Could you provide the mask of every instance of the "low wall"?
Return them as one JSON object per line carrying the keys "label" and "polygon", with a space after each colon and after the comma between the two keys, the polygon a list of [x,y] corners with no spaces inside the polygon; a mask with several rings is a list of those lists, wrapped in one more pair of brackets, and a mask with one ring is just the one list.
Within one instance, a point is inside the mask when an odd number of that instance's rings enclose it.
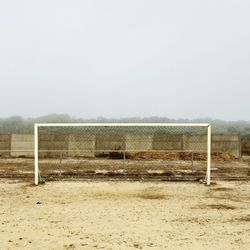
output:
{"label": "low wall", "polygon": [[8,157],[10,156],[11,148],[11,134],[0,134],[0,156],[4,156]]}
{"label": "low wall", "polygon": [[11,157],[33,157],[34,155],[34,151],[33,153],[34,147],[34,136],[30,134],[12,134],[11,137]]}
{"label": "low wall", "polygon": [[153,146],[153,135],[146,135],[140,134],[142,135],[131,134],[127,134],[125,140],[126,138],[126,150],[132,151],[135,150],[140,151],[148,150],[152,150]]}
{"label": "low wall", "polygon": [[125,148],[125,139],[124,135],[120,134],[97,134],[96,137],[95,144],[96,142],[95,149],[99,151],[114,150],[124,150]]}
{"label": "low wall", "polygon": [[241,138],[240,134],[216,134],[212,135],[212,152],[227,152],[239,158],[241,157]]}
{"label": "low wall", "polygon": [[242,143],[241,148],[242,146],[242,152],[241,150],[242,154],[243,155],[250,155],[250,140],[243,140]]}
{"label": "low wall", "polygon": [[183,150],[186,151],[191,151],[202,152],[206,152],[207,150],[207,135],[183,135]]}
{"label": "low wall", "polygon": [[152,148],[154,150],[183,150],[183,137],[182,135],[178,135],[160,134],[156,134],[155,136],[154,134]]}
{"label": "low wall", "polygon": [[[206,135],[177,135],[157,134],[153,135],[149,134],[143,134],[139,135],[133,134],[122,135],[116,134],[78,135],[52,134],[40,135],[39,136],[39,148],[41,151],[39,154],[40,157],[58,157],[62,154],[56,151],[64,150],[63,155],[65,156],[78,157],[95,157],[95,151],[100,152],[108,150],[125,150],[131,151],[135,150],[139,151],[152,150],[174,150],[179,151],[192,150],[201,152],[205,152],[207,147],[207,140]],[[30,134],[0,134],[0,156],[25,157],[34,157],[34,136]],[[237,157],[241,157],[241,140],[239,134],[212,134],[212,152],[227,152]],[[246,154],[250,154],[250,141],[242,141],[242,151]]]}
{"label": "low wall", "polygon": [[[187,151],[192,150],[198,152],[206,152],[207,148],[207,135],[155,135],[153,142],[153,150],[174,150]],[[239,134],[213,134],[211,140],[212,140],[211,147],[211,152],[226,152],[231,154],[238,158],[241,157],[241,139]]]}
{"label": "low wall", "polygon": [[58,134],[55,133],[51,134],[40,134],[39,137],[39,148],[40,152],[39,153],[39,157],[44,158],[56,158],[61,156],[62,153],[64,157],[65,156],[68,156],[68,152],[69,136],[66,134]]}
{"label": "low wall", "polygon": [[95,155],[95,136],[93,135],[69,135],[68,142],[68,156],[73,157],[94,157]]}

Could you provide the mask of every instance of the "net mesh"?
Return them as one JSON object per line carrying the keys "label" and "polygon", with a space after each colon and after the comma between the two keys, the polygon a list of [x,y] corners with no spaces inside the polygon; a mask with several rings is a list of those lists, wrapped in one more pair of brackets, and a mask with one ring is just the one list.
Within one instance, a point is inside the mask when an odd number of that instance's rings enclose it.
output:
{"label": "net mesh", "polygon": [[38,134],[38,150],[40,175],[44,178],[58,178],[62,179],[75,178],[98,178],[102,177],[121,178],[164,178],[182,178],[187,177],[198,178],[205,177],[206,171],[207,149],[207,127],[187,126],[189,127],[169,126],[107,126],[81,126],[39,127]]}

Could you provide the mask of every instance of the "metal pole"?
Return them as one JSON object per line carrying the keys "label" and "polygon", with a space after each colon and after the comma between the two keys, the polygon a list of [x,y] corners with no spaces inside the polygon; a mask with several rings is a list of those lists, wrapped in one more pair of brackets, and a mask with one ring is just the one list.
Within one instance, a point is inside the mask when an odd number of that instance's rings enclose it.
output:
{"label": "metal pole", "polygon": [[211,173],[211,125],[208,126],[207,135],[207,185],[210,185]]}
{"label": "metal pole", "polygon": [[39,173],[38,158],[38,127],[35,123],[34,130],[34,146],[35,150],[34,155],[35,153],[34,157],[35,177],[35,185],[38,185],[39,181]]}
{"label": "metal pole", "polygon": [[194,173],[194,155],[192,150],[192,160],[191,158],[192,164],[192,173]]}
{"label": "metal pole", "polygon": [[125,150],[123,153],[123,168],[125,168],[125,159],[126,161]]}
{"label": "metal pole", "polygon": [[61,176],[62,169],[61,168],[62,160],[63,152],[61,150],[60,154],[60,158],[59,171],[60,172],[59,175]]}

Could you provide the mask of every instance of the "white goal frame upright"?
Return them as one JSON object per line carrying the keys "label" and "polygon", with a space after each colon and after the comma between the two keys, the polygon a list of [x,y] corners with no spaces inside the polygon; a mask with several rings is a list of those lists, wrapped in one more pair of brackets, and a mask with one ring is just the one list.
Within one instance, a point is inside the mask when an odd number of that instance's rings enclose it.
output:
{"label": "white goal frame upright", "polygon": [[207,162],[206,181],[207,185],[210,185],[211,173],[211,124],[209,123],[36,123],[34,126],[34,159],[35,185],[39,185],[39,161],[38,163],[39,157],[39,128],[42,127],[158,127],[206,127],[207,129]]}

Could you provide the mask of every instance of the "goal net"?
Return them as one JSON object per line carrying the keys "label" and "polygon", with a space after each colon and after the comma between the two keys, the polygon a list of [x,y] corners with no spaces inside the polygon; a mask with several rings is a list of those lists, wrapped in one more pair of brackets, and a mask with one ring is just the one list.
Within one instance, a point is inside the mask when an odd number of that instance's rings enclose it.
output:
{"label": "goal net", "polygon": [[68,179],[80,178],[84,179],[115,178],[127,180],[132,179],[186,180],[194,180],[203,179],[208,184],[210,184],[211,146],[211,128],[210,124],[204,123],[198,123],[194,124],[184,123],[177,124],[163,123],[157,124],[151,123],[127,124],[108,123],[100,124],[90,124],[86,123],[66,124],[35,124],[34,130],[35,136],[35,184],[37,185],[41,180]]}

